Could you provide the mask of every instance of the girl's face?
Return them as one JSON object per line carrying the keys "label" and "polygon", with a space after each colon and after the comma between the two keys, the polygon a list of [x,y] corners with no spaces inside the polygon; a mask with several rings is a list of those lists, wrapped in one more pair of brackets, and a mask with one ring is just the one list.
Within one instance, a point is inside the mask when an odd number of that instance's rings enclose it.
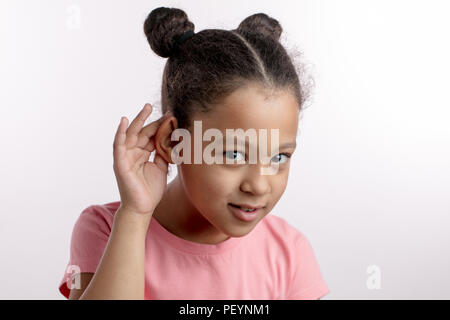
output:
{"label": "girl's face", "polygon": [[[257,163],[248,164],[248,146],[244,147],[234,144],[234,148],[227,148],[224,140],[223,145],[223,164],[208,164],[202,159],[202,164],[194,164],[193,159],[190,164],[183,163],[178,165],[179,178],[191,203],[206,220],[221,233],[230,237],[241,237],[250,232],[264,216],[268,214],[279,200],[287,186],[290,164],[289,156],[294,153],[298,126],[299,107],[294,97],[286,91],[278,91],[269,96],[267,90],[257,85],[252,85],[236,91],[226,98],[221,105],[207,113],[196,115],[193,120],[202,121],[202,137],[205,130],[215,128],[220,130],[225,141],[226,129],[255,129],[258,138],[256,146],[259,154],[259,129],[267,129],[266,150],[272,161],[280,163],[276,174],[268,175],[261,174],[261,168],[268,168],[270,164],[262,164],[258,155]],[[251,221],[244,221],[236,217],[229,203],[257,206],[264,206],[259,211],[257,218]],[[275,154],[271,152],[276,146],[271,144],[271,129],[279,129],[279,150]],[[226,157],[236,160],[241,160],[245,158],[246,162],[238,164],[225,164]],[[203,141],[203,149],[212,142]],[[194,142],[192,146],[191,155],[194,155]],[[281,147],[286,144],[291,144],[291,146]],[[193,128],[190,135],[194,137]]]}

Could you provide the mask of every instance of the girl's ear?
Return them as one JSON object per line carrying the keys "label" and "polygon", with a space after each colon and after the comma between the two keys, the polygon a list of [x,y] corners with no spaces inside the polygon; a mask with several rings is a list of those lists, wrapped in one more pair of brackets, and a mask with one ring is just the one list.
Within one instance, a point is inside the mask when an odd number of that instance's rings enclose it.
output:
{"label": "girl's ear", "polygon": [[178,128],[177,120],[173,115],[169,115],[161,124],[156,133],[155,138],[155,145],[156,151],[166,162],[171,163],[176,163],[172,161],[171,154],[172,150],[179,141],[171,141],[171,136],[173,131]]}

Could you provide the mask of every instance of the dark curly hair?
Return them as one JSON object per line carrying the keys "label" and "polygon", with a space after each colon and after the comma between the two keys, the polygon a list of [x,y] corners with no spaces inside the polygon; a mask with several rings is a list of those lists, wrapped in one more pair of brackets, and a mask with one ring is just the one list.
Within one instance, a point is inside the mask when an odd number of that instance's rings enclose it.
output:
{"label": "dark curly hair", "polygon": [[151,48],[158,55],[168,59],[165,66],[163,75],[161,95],[162,112],[172,111],[178,122],[178,128],[190,128],[192,114],[198,112],[208,112],[225,97],[237,89],[252,83],[263,85],[268,91],[280,89],[287,90],[297,99],[300,110],[309,94],[309,85],[303,85],[289,55],[279,40],[282,32],[282,28],[278,21],[263,13],[259,13],[249,16],[240,23],[236,30],[206,29],[196,33],[179,47],[176,40],[188,31],[194,31],[195,27],[183,10],[175,8],[159,7],[150,12],[144,23],[144,31]]}

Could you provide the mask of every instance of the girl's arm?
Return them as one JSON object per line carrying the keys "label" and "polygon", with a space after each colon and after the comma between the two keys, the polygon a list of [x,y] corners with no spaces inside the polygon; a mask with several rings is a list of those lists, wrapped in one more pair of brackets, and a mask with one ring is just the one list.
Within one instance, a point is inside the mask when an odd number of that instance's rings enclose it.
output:
{"label": "girl's arm", "polygon": [[[117,182],[121,199],[121,204],[114,216],[113,226],[100,262],[92,279],[79,299],[144,299],[145,287],[145,242],[149,224],[155,208],[161,199],[167,183],[168,163],[157,153],[154,137],[162,123],[168,119],[164,116],[144,127],[145,121],[154,109],[151,105],[146,104],[128,127],[128,118],[122,117],[114,139],[113,148],[114,163],[113,167]],[[151,153],[156,150],[153,162],[148,161]]]}
{"label": "girl's arm", "polygon": [[109,299],[123,300],[130,299],[144,299],[145,277],[145,240],[151,216],[144,215],[132,212],[119,207],[115,215],[112,229],[104,252],[98,267],[92,279],[86,289],[81,296],[79,300],[92,299],[98,300]]}

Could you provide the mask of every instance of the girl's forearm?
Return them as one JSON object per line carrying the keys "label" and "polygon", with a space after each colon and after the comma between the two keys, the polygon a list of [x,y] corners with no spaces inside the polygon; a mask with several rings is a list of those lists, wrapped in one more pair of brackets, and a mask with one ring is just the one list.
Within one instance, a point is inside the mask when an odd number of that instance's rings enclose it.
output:
{"label": "girl's forearm", "polygon": [[98,267],[93,278],[79,299],[114,299],[118,300],[133,299],[144,299],[145,283],[145,241],[151,217],[151,216],[139,214],[123,210],[119,207],[114,217],[113,225],[109,239]]}

